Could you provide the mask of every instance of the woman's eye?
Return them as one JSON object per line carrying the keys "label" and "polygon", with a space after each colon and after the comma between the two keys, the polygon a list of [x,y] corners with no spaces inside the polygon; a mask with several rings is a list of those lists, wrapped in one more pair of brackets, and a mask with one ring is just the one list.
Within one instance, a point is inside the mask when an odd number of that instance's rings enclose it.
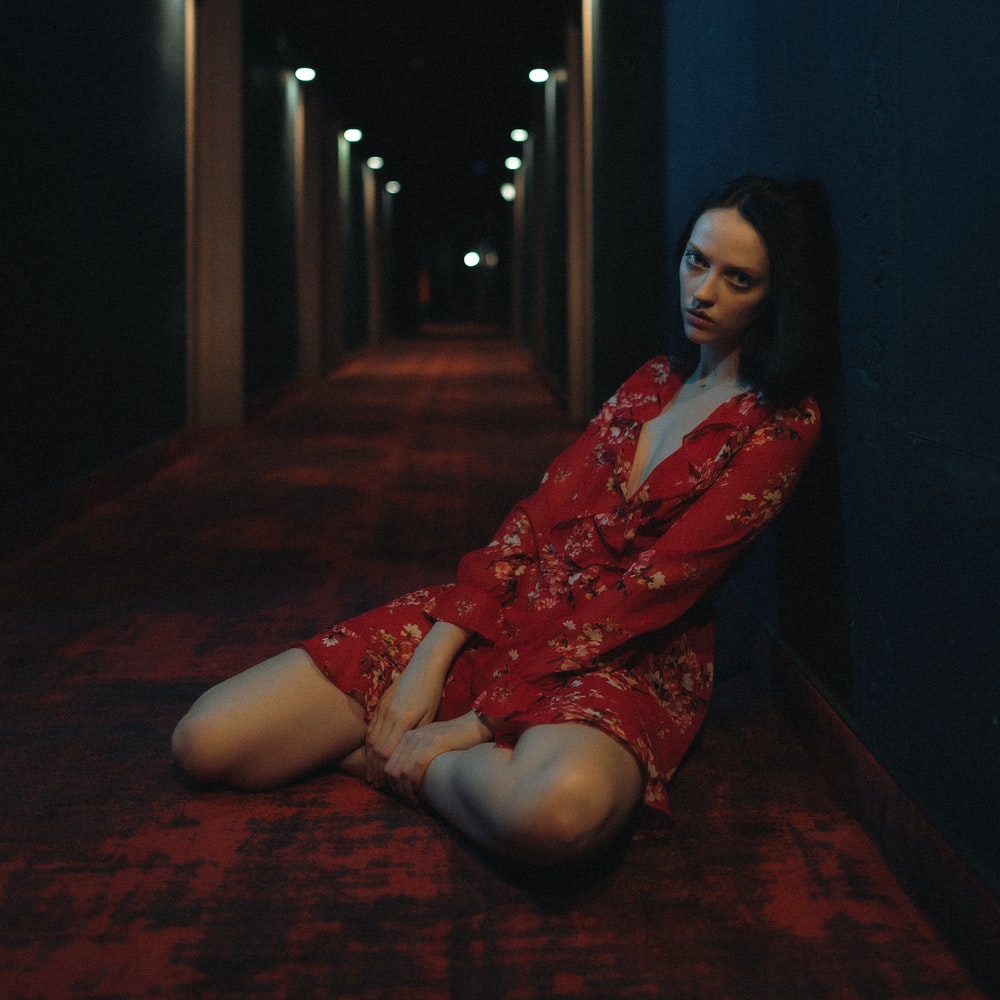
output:
{"label": "woman's eye", "polygon": [[739,272],[732,274],[731,279],[734,285],[741,289],[750,289],[753,285],[753,280],[749,275]]}
{"label": "woman's eye", "polygon": [[697,251],[689,248],[685,253],[684,257],[687,264],[694,267],[701,267],[705,266],[707,262],[703,256]]}

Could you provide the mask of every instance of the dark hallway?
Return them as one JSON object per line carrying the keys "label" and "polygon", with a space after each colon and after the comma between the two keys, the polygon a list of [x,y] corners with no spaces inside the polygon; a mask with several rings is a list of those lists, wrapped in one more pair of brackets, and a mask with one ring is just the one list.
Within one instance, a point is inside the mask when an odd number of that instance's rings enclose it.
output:
{"label": "dark hallway", "polygon": [[[122,0],[96,5],[40,0],[8,6],[0,47],[5,132],[0,207],[4,268],[0,288],[0,737],[7,803],[0,825],[0,995],[12,981],[19,997],[392,996],[412,977],[415,997],[643,996],[900,998],[1000,994],[1000,437],[990,433],[997,396],[995,271],[1000,33],[994,0],[967,0],[959,16],[936,0],[816,0],[811,5],[577,0]],[[434,821],[330,775],[253,802],[226,794],[198,800],[171,772],[164,741],[176,716],[207,683],[334,620],[425,582],[452,579],[459,555],[485,538],[556,453],[640,364],[683,343],[675,245],[693,206],[710,188],[746,173],[819,180],[828,193],[841,260],[825,277],[841,343],[823,370],[821,437],[791,504],[720,594],[719,685],[709,724],[672,789],[676,826],[640,831],[608,867],[580,873],[564,895],[488,867]],[[346,795],[343,815],[332,812],[328,791]]]}
{"label": "dark hallway", "polygon": [[73,520],[0,565],[4,644],[0,668],[4,788],[21,790],[6,802],[2,827],[4,943],[0,951],[4,996],[18,998],[166,997],[411,998],[544,997],[826,998],[986,1000],[893,878],[874,844],[840,805],[759,688],[751,663],[733,661],[724,669],[705,732],[673,786],[674,826],[641,819],[634,837],[603,862],[551,879],[494,867],[433,818],[343,776],[324,774],[278,792],[193,794],[169,767],[169,731],[192,697],[207,685],[337,620],[421,584],[450,578],[460,553],[485,541],[511,502],[532,490],[547,462],[573,435],[559,406],[532,370],[529,356],[504,338],[439,327],[435,336],[387,345],[344,366],[323,382],[291,393],[240,429],[207,437],[156,477]]}

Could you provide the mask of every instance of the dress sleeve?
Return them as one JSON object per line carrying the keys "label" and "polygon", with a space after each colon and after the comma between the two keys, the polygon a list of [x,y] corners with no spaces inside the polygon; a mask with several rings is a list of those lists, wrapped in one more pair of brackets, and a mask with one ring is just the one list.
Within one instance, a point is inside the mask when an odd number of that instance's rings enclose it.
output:
{"label": "dress sleeve", "polygon": [[523,505],[518,505],[508,515],[488,545],[465,555],[459,563],[456,582],[442,589],[441,593],[425,607],[425,612],[434,619],[452,623],[477,633],[487,640],[496,641],[502,628],[503,608],[513,600],[520,579],[537,557],[535,534],[528,514]]}
{"label": "dress sleeve", "polygon": [[475,707],[483,716],[504,717],[498,710],[508,701],[511,688],[563,671],[585,671],[624,643],[674,623],[720,580],[787,503],[819,434],[818,410],[813,405],[780,412],[760,426],[735,453],[717,479],[672,524],[654,544],[640,553],[615,583],[573,607],[562,605],[540,615],[537,628],[514,653],[516,679],[505,677],[481,695]]}

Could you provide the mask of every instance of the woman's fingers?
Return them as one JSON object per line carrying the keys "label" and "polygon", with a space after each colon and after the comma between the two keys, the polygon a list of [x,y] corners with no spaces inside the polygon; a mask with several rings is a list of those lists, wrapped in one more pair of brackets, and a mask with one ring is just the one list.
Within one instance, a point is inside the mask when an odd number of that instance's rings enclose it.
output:
{"label": "woman's fingers", "polygon": [[384,767],[407,727],[392,709],[396,690],[395,681],[386,690],[369,723],[365,739],[366,776],[368,783],[380,788],[384,782]]}
{"label": "woman's fingers", "polygon": [[383,719],[376,722],[370,727],[366,739],[365,747],[368,782],[376,787],[383,787],[385,766],[406,732],[406,728]]}
{"label": "woman's fingers", "polygon": [[439,736],[427,732],[428,727],[404,733],[384,767],[384,775],[393,791],[401,798],[413,805],[419,804],[419,797],[427,767],[432,760],[446,749]]}
{"label": "woman's fingers", "polygon": [[465,716],[444,722],[436,722],[402,734],[391,755],[384,765],[384,775],[394,792],[405,800],[415,805],[419,803],[424,779],[428,766],[437,756],[448,751],[465,749],[491,738],[493,733],[471,712]]}
{"label": "woman's fingers", "polygon": [[381,719],[377,713],[369,723],[365,736],[364,748],[366,767],[366,779],[368,783],[378,787],[380,783],[380,775],[384,761],[380,763],[375,748],[376,741],[381,725]]}

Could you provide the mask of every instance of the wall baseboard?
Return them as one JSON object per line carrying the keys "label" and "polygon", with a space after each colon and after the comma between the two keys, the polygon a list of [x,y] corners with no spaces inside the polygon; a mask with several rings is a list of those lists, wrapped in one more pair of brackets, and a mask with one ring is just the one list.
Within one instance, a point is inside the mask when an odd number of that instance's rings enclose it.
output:
{"label": "wall baseboard", "polygon": [[140,485],[187,453],[202,432],[182,430],[134,452],[121,457],[108,465],[77,480],[58,486],[39,496],[2,512],[0,519],[0,555],[7,555],[36,542],[60,525],[74,520],[93,508],[107,502]]}
{"label": "wall baseboard", "polygon": [[[108,502],[149,480],[199,445],[239,433],[244,424],[220,425],[184,428],[119,457],[108,464],[75,480],[58,485],[39,495],[0,512],[0,558],[34,543],[60,525],[76,519],[95,507]],[[247,421],[252,420],[315,381],[295,378],[273,389],[250,398],[246,401]]]}
{"label": "wall baseboard", "polygon": [[779,642],[770,639],[773,693],[776,708],[807,751],[812,755],[835,793],[856,816],[875,841],[904,889],[934,923],[951,948],[990,994],[1000,996],[1000,901],[919,810],[806,676],[793,654]]}

